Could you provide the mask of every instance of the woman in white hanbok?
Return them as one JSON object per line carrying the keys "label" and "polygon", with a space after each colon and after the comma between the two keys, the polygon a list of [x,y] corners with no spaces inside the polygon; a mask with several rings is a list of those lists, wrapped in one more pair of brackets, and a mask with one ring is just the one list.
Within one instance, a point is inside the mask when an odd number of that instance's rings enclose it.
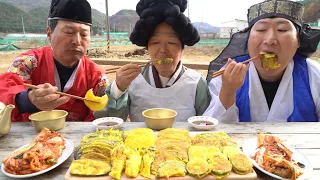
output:
{"label": "woman in white hanbok", "polygon": [[[248,17],[249,27],[233,35],[228,46],[224,50],[210,65],[207,79],[209,82],[209,89],[212,96],[212,100],[204,115],[213,116],[221,121],[238,122],[318,122],[320,119],[320,64],[308,58],[312,53],[316,51],[320,38],[320,30],[311,29],[308,25],[302,23],[303,5],[298,2],[279,0],[270,0],[251,6],[248,12]],[[252,57],[258,56],[262,52],[269,52],[277,55],[280,66],[278,69],[268,70],[262,68],[260,59],[254,60],[247,65],[240,63]],[[222,65],[225,71],[221,77],[211,78],[214,71],[218,70]],[[226,65],[223,64],[229,59]]]}
{"label": "woman in white hanbok", "polygon": [[110,98],[108,105],[104,111],[95,113],[95,117],[108,116],[113,116],[120,117],[126,120],[129,114],[130,121],[144,121],[142,114],[143,111],[150,108],[169,108],[178,112],[175,121],[182,121],[186,122],[188,118],[197,115],[202,115],[210,103],[211,98],[207,83],[202,74],[194,70],[185,67],[181,60],[185,45],[192,46],[197,43],[200,39],[198,32],[187,17],[183,13],[187,6],[187,0],[140,0],[137,6],[137,12],[140,17],[130,37],[131,42],[139,46],[146,47],[151,60],[172,58],[172,62],[159,64],[153,63],[142,69],[135,63],[122,66],[117,72],[115,81],[107,88],[106,92]]}

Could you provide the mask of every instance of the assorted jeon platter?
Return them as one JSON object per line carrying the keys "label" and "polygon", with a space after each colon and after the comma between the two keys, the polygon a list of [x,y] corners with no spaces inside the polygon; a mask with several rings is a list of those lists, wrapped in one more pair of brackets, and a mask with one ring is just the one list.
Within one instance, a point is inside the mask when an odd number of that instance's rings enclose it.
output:
{"label": "assorted jeon platter", "polygon": [[82,137],[80,144],[74,149],[74,144],[58,133],[44,128],[30,143],[16,150],[3,159],[1,169],[5,175],[15,178],[26,178],[36,176],[47,172],[62,164],[74,151],[74,159],[65,175],[65,179],[69,180],[84,179],[128,179],[132,178],[143,179],[167,178],[174,179],[192,179],[196,178],[207,179],[256,179],[257,175],[253,167],[274,178],[281,179],[306,179],[311,177],[313,169],[309,161],[300,152],[289,146],[276,136],[268,134],[260,134],[254,139],[249,139],[244,142],[242,151],[234,140],[224,132],[191,132],[181,129],[170,128],[156,132],[147,128],[139,128],[128,131],[122,131],[118,129],[109,129],[97,130]]}
{"label": "assorted jeon platter", "polygon": [[213,179],[256,179],[257,177],[250,158],[243,153],[238,146],[226,133],[222,132],[194,133],[181,129],[169,128],[156,133],[147,128],[140,128],[125,132],[111,129],[107,130],[98,130],[83,137],[75,152],[75,159],[72,163],[64,179],[124,179],[129,178],[146,179],[165,178],[192,179],[196,178]]}

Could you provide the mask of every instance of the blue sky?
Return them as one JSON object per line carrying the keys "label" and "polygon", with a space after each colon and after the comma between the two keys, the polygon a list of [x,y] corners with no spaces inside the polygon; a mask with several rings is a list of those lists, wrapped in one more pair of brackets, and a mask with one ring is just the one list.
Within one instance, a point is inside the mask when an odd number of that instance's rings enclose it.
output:
{"label": "blue sky", "polygon": [[[247,10],[251,5],[264,1],[262,0],[189,0],[190,18],[192,22],[206,22],[214,26],[221,26],[221,22],[228,21],[232,20],[236,18],[239,19],[246,20]],[[136,5],[140,0],[108,0],[109,8],[109,15],[112,15],[122,9],[131,9],[135,10]],[[105,13],[105,0],[88,0],[93,8]],[[185,12],[185,15],[188,15],[188,8]]]}

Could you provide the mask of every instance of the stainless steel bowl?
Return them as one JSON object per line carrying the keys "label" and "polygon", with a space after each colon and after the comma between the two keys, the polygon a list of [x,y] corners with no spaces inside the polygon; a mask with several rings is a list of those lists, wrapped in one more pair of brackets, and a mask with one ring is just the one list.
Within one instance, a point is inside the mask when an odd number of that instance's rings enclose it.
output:
{"label": "stainless steel bowl", "polygon": [[32,122],[32,123],[35,128],[35,130],[39,132],[45,127],[51,130],[56,131],[62,129],[64,126],[68,112],[63,110],[53,110],[51,111],[43,111],[35,113],[30,115],[29,118]]}
{"label": "stainless steel bowl", "polygon": [[173,124],[175,120],[177,113],[175,110],[163,108],[155,108],[151,109],[148,109],[142,112],[142,114],[144,117],[145,122],[148,128],[155,130],[161,130],[163,129],[172,127]]}

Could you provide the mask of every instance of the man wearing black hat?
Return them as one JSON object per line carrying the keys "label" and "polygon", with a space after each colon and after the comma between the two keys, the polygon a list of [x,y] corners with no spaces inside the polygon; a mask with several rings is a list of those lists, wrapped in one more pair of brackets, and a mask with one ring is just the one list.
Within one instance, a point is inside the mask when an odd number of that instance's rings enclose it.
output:
{"label": "man wearing black hat", "polygon": [[[233,35],[228,46],[223,51],[210,65],[207,79],[210,81],[209,86],[214,100],[211,103],[205,114],[213,116],[223,121],[258,122],[316,122],[320,121],[320,67],[319,63],[313,61],[308,58],[312,53],[316,51],[320,38],[320,30],[312,29],[307,25],[302,23],[302,17],[304,9],[302,3],[286,0],[268,0],[251,6],[248,11],[248,17],[249,27],[246,29]],[[280,66],[274,69],[267,69],[262,66],[261,61],[261,57],[251,62],[249,68],[240,62],[257,56],[262,52],[272,53],[277,55],[277,62]],[[222,77],[211,79],[217,64],[224,64],[228,58],[234,58],[235,62],[229,59]]]}
{"label": "man wearing black hat", "polygon": [[[91,5],[85,0],[52,0],[48,19],[47,36],[52,47],[45,47],[30,50],[18,56],[13,62],[6,73],[0,76],[0,100],[6,104],[14,104],[16,107],[13,112],[12,121],[28,121],[28,114],[43,110],[61,109],[68,111],[67,121],[90,121],[94,119],[92,111],[89,110],[82,101],[55,94],[56,90],[83,97],[89,89],[93,88],[96,95],[103,95],[108,82],[106,75],[85,55],[90,43],[90,30],[92,21],[91,16]],[[25,83],[36,85],[40,88],[34,90],[28,89],[27,91],[23,85]]]}

